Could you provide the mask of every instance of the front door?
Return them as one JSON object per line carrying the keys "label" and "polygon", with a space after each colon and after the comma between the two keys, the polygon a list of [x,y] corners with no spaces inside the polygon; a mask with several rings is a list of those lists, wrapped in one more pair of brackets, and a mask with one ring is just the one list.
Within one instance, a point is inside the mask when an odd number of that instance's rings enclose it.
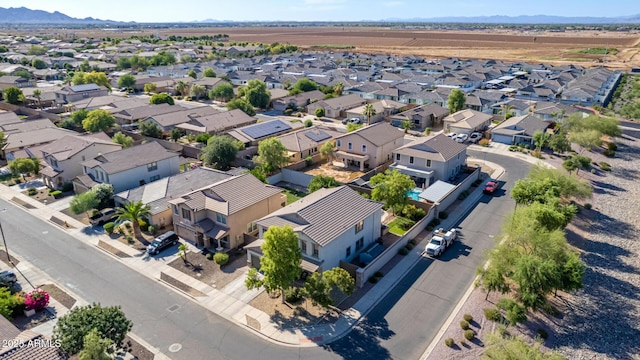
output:
{"label": "front door", "polygon": [[196,232],[196,242],[198,247],[204,247],[204,245],[203,234],[198,232],[197,234]]}

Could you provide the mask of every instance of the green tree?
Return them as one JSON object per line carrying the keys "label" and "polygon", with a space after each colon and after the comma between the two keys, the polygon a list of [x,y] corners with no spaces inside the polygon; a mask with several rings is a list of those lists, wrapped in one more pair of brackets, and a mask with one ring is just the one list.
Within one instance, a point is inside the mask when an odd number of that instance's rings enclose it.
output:
{"label": "green tree", "polygon": [[157,90],[157,84],[155,83],[146,83],[143,88],[144,92],[147,93],[155,93]]}
{"label": "green tree", "polygon": [[238,142],[229,136],[223,135],[221,136],[214,136],[209,139],[206,146],[202,150],[201,158],[206,165],[213,165],[216,169],[227,170],[235,159],[239,147]]}
{"label": "green tree", "polygon": [[290,97],[291,96],[305,92],[310,91],[317,90],[318,88],[318,84],[313,81],[312,81],[307,78],[301,78],[297,80],[297,81],[289,92]]}
{"label": "green tree", "polygon": [[400,213],[408,202],[408,191],[416,187],[415,182],[407,175],[403,174],[396,170],[387,170],[383,173],[375,174],[370,180],[370,183],[373,188],[371,195],[372,200],[382,201],[385,203],[386,207],[392,209],[394,214]]}
{"label": "green tree", "polygon": [[115,119],[108,110],[97,109],[89,112],[84,120],[82,120],[82,125],[83,129],[89,132],[94,133],[99,132],[106,131],[111,128],[115,125]]}
{"label": "green tree", "polygon": [[209,99],[219,99],[223,101],[227,101],[233,98],[234,94],[233,87],[231,84],[225,82],[217,85],[209,92]]}
{"label": "green tree", "polygon": [[363,127],[363,125],[361,124],[352,123],[348,123],[346,127],[347,133],[355,131]]}
{"label": "green tree", "polygon": [[342,185],[334,178],[330,176],[322,175],[318,175],[313,177],[308,186],[309,193],[314,192],[322,188],[330,188]]}
{"label": "green tree", "polygon": [[111,86],[110,81],[104,72],[100,72],[92,71],[93,72],[83,74],[84,80],[83,84],[95,84],[101,86],[103,86],[111,90]]}
{"label": "green tree", "polygon": [[14,160],[8,162],[8,166],[11,171],[13,175],[21,175],[24,181],[24,175],[27,174],[27,175],[32,173],[37,174],[40,169],[40,164],[38,158],[18,158]]}
{"label": "green tree", "polygon": [[71,83],[74,85],[81,85],[86,84],[85,77],[85,73],[80,71],[74,73],[71,79]]}
{"label": "green tree", "polygon": [[106,183],[101,183],[101,184],[94,185],[90,191],[94,193],[99,203],[98,208],[102,208],[106,207],[112,202],[114,194],[114,189],[113,185]]}
{"label": "green tree", "polygon": [[95,192],[91,191],[86,191],[86,192],[75,195],[71,200],[69,204],[70,206],[70,210],[73,214],[78,215],[83,213],[87,213],[92,210],[97,208],[99,206],[100,202]]}
{"label": "green tree", "polygon": [[259,142],[258,147],[258,155],[255,160],[265,168],[270,173],[288,164],[289,160],[286,148],[278,138],[269,138]]}
{"label": "green tree", "polygon": [[199,84],[195,84],[191,86],[190,92],[191,96],[197,99],[199,99],[207,95],[207,91],[205,87]]}
{"label": "green tree", "polygon": [[81,72],[87,72],[91,71],[91,66],[88,60],[83,60],[85,61],[82,61],[79,67],[79,68]]}
{"label": "green tree", "polygon": [[262,285],[270,294],[279,289],[282,296],[282,302],[285,303],[284,290],[290,287],[296,279],[300,276],[301,270],[302,255],[299,247],[297,235],[289,225],[281,226],[271,226],[264,234],[264,242],[261,247],[263,255],[260,262],[262,271],[264,275],[262,280],[257,280],[257,270],[250,271],[248,278],[245,283],[248,289],[256,288]]}
{"label": "green tree", "polygon": [[20,304],[24,303],[24,299],[17,294],[12,294],[8,287],[0,287],[0,315],[4,316],[7,320],[11,320],[13,316],[14,309]]}
{"label": "green tree", "polygon": [[243,99],[239,98],[227,102],[227,109],[230,110],[238,109],[250,116],[254,116],[256,113],[255,108],[247,101]]}
{"label": "green tree", "polygon": [[332,289],[337,288],[342,292],[349,295],[354,291],[355,285],[355,281],[347,271],[341,268],[333,268],[322,273],[318,272],[313,273],[305,282],[304,288],[304,292],[310,299],[314,305],[319,305],[323,307],[328,308],[334,304],[334,300],[331,295]]}
{"label": "green tree", "polygon": [[131,221],[134,232],[134,234],[137,238],[141,237],[141,232],[139,222],[142,220],[146,219],[151,215],[150,210],[150,206],[142,203],[142,201],[138,201],[136,202],[130,202],[121,207],[117,208],[116,211],[119,220],[127,220]]}
{"label": "green tree", "polygon": [[111,348],[112,342],[108,339],[102,339],[98,330],[94,327],[88,334],[84,336],[83,343],[83,347],[79,354],[78,360],[110,360],[113,358],[108,355],[106,351]]}
{"label": "green tree", "polygon": [[130,59],[125,57],[122,57],[118,59],[117,64],[117,69],[120,70],[128,69],[132,67],[131,61]]}
{"label": "green tree", "polygon": [[244,88],[245,99],[254,107],[261,108],[265,108],[269,105],[271,93],[267,89],[266,84],[262,81],[255,79],[251,79]]}
{"label": "green tree", "polygon": [[333,141],[329,141],[325,143],[320,147],[320,153],[322,157],[327,158],[329,164],[330,162],[331,164],[331,159],[334,151],[335,149],[335,145]]}
{"label": "green tree", "polygon": [[153,94],[150,99],[150,104],[160,104],[165,103],[170,105],[174,105],[175,103],[173,98],[168,94],[164,93],[159,93],[161,94]]}
{"label": "green tree", "polygon": [[550,139],[550,134],[545,131],[539,130],[535,130],[533,136],[534,144],[538,150],[542,150],[543,147],[546,146]]}
{"label": "green tree", "polygon": [[42,108],[41,101],[41,96],[42,94],[40,90],[38,89],[37,89],[33,91],[33,96],[37,99],[38,107],[39,108],[41,109]]}
{"label": "green tree", "polygon": [[364,106],[363,115],[367,117],[367,124],[370,125],[371,125],[371,118],[376,115],[376,111],[373,106],[372,104],[367,104]]}
{"label": "green tree", "polygon": [[96,329],[100,338],[110,340],[113,345],[111,348],[116,351],[121,349],[126,335],[132,329],[132,322],[125,315],[119,306],[103,307],[100,304],[95,303],[85,306],[75,307],[66,314],[60,317],[53,330],[53,341],[60,341],[62,350],[72,355],[76,354],[82,350],[84,341],[84,337],[94,329]]}
{"label": "green tree", "polygon": [[[118,79],[117,83],[119,88],[125,88],[128,90],[130,90],[134,88],[136,83],[136,79],[134,75],[128,74],[124,74]],[[146,83],[145,86],[147,85]]]}
{"label": "green tree", "polygon": [[178,128],[174,128],[171,130],[171,134],[170,136],[172,140],[176,142],[183,136],[184,136],[184,132],[180,129]]}
{"label": "green tree", "polygon": [[592,148],[600,146],[603,143],[601,138],[602,134],[599,130],[590,129],[592,130],[585,130],[571,131],[569,134],[569,140],[573,143],[577,144],[581,149],[580,153],[583,153],[585,150],[590,151]]}
{"label": "green tree", "polygon": [[32,61],[31,66],[37,69],[43,69],[47,68],[47,65],[44,60],[36,58],[35,57]]}
{"label": "green tree", "polygon": [[605,117],[601,117],[593,115],[583,118],[581,113],[577,114],[573,114],[569,116],[563,125],[571,132],[590,130],[598,131],[600,134],[612,137],[619,137],[622,133],[619,125],[619,121],[613,118]]}
{"label": "green tree", "polygon": [[46,54],[47,50],[48,50],[46,47],[37,45],[31,45],[27,52],[27,55],[41,56]]}
{"label": "green tree", "polygon": [[191,71],[190,69],[187,75],[192,78],[195,79],[197,79],[197,74],[195,70],[191,69]]}
{"label": "green tree", "polygon": [[325,115],[325,109],[320,107],[315,110],[315,116],[318,117],[324,117]]}
{"label": "green tree", "polygon": [[181,96],[186,96],[189,92],[189,84],[184,81],[180,80],[176,83],[175,87],[175,91]]}
{"label": "green tree", "polygon": [[344,90],[344,86],[342,82],[339,82],[335,84],[333,88],[333,94],[335,94],[337,96],[341,96]]}
{"label": "green tree", "polygon": [[458,89],[453,89],[450,93],[448,97],[447,103],[450,113],[454,113],[463,109],[466,102],[466,98],[465,93]]}
{"label": "green tree", "polygon": [[10,87],[6,89],[5,88],[3,95],[5,100],[9,103],[15,105],[17,105],[24,101],[24,95],[21,89],[20,89],[16,87]]}
{"label": "green tree", "polygon": [[570,174],[573,172],[571,171],[577,170],[580,166],[575,157],[572,157],[565,159],[562,164],[563,168]]}
{"label": "green tree", "polygon": [[410,120],[403,120],[401,124],[405,134],[407,134],[409,129],[411,128],[411,124],[412,125]]}
{"label": "green tree", "polygon": [[123,148],[127,148],[132,146],[133,144],[133,138],[122,133],[122,132],[118,132],[112,137],[113,142],[122,145]]}
{"label": "green tree", "polygon": [[155,138],[160,138],[162,134],[162,129],[152,121],[144,121],[139,123],[139,130],[142,135]]}
{"label": "green tree", "polygon": [[549,141],[549,147],[555,152],[561,154],[567,152],[571,150],[571,144],[567,137],[566,131],[561,130],[554,133],[551,137]]}
{"label": "green tree", "polygon": [[208,77],[215,78],[217,76],[215,72],[212,68],[206,68],[203,72],[203,77]]}
{"label": "green tree", "polygon": [[71,114],[71,119],[76,126],[81,126],[84,119],[86,119],[89,113],[89,111],[85,109],[79,109]]}

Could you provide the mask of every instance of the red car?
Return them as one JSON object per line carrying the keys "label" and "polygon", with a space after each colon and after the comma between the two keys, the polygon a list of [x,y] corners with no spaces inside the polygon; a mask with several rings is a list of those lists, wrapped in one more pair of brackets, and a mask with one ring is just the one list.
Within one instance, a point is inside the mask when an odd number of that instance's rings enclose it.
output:
{"label": "red car", "polygon": [[488,182],[487,182],[483,191],[486,194],[492,194],[496,191],[498,187],[498,183],[495,181],[490,181]]}

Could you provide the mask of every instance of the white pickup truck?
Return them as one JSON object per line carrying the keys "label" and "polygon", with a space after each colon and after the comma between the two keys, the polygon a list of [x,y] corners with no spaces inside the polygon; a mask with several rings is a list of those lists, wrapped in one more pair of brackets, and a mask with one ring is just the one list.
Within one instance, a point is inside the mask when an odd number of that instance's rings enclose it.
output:
{"label": "white pickup truck", "polygon": [[443,254],[446,249],[453,244],[453,242],[457,237],[457,231],[455,228],[445,232],[443,228],[441,228],[434,231],[433,235],[430,241],[426,246],[425,251],[428,256],[437,257]]}

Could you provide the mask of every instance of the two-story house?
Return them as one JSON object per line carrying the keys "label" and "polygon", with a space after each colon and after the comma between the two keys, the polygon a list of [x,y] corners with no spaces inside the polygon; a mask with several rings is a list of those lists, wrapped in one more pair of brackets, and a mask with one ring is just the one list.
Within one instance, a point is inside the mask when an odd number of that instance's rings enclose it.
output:
{"label": "two-story house", "polygon": [[259,232],[259,240],[246,247],[248,260],[253,267],[260,268],[259,260],[262,255],[260,246],[264,243],[264,234],[270,226],[291,226],[299,239],[299,246],[302,253],[302,269],[311,272],[328,270],[339,266],[341,260],[347,262],[354,260],[359,254],[381,237],[381,226],[382,204],[378,202],[366,199],[347,186],[341,186],[335,188],[321,189],[256,221]]}
{"label": "two-story house", "polygon": [[82,99],[88,98],[99,97],[108,95],[110,90],[106,87],[93,84],[84,84],[82,85],[66,86],[57,91],[56,92],[56,100],[58,103],[65,104],[72,103]]}
{"label": "two-story house", "polygon": [[402,173],[410,176],[414,181],[418,187],[425,188],[432,184],[437,180],[446,181],[457,174],[466,163],[466,146],[442,134],[424,139],[418,139],[406,145],[400,147],[394,151],[394,163],[388,168],[397,170]]}
{"label": "two-story house", "polygon": [[336,151],[333,155],[334,159],[342,162],[345,167],[356,167],[363,171],[367,169],[372,169],[384,163],[392,160],[392,155],[393,151],[404,144],[404,132],[384,122],[380,122],[373,125],[364,127],[352,132],[336,137]]}
{"label": "two-story house", "polygon": [[286,197],[280,188],[263,183],[248,172],[215,183],[188,193],[169,201],[172,211],[174,230],[180,237],[200,247],[213,247],[218,250],[236,248],[244,243],[244,234],[254,234],[258,231],[255,221],[285,206],[286,202]]}
{"label": "two-story house", "polygon": [[116,151],[121,150],[121,145],[114,143],[109,136],[104,133],[95,133],[87,135],[67,135],[39,148],[42,154],[42,158],[47,165],[41,169],[40,173],[46,185],[51,188],[59,188],[65,183],[71,182],[74,178],[83,174],[81,162],[92,159],[101,154],[107,154]]}
{"label": "two-story house", "polygon": [[130,189],[179,173],[180,167],[179,154],[165,149],[157,141],[144,144],[100,155],[92,159],[82,162],[83,174],[73,179],[74,191],[80,193],[89,190],[95,185],[101,183],[108,183],[113,185],[115,193]]}
{"label": "two-story house", "polygon": [[390,117],[392,126],[401,127],[404,121],[411,121],[411,128],[418,129],[424,129],[427,127],[433,127],[434,125],[441,124],[444,118],[449,114],[449,110],[434,103],[416,107]]}
{"label": "two-story house", "polygon": [[335,118],[342,118],[346,116],[346,111],[353,108],[366,104],[366,100],[354,94],[345,95],[335,98],[325,100],[321,100],[310,104],[307,107],[307,113],[314,114],[317,109],[320,108],[324,109],[326,117]]}

